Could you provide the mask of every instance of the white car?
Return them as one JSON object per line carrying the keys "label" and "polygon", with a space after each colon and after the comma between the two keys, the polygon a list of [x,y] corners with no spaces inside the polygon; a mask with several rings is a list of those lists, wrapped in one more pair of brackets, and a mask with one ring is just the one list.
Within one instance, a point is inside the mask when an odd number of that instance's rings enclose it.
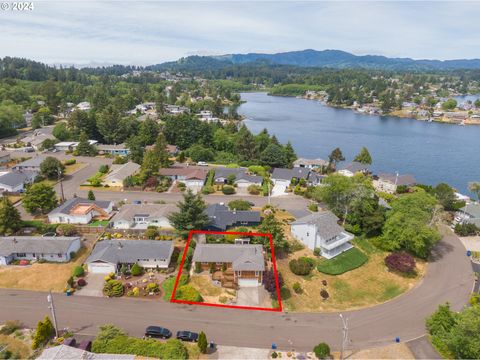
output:
{"label": "white car", "polygon": [[208,166],[208,164],[207,163],[203,161],[200,161],[196,164],[199,166]]}

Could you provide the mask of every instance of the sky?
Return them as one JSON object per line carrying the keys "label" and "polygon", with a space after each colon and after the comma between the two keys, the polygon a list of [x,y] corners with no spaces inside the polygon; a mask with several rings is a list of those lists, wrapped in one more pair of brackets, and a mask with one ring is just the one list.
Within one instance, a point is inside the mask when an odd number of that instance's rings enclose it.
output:
{"label": "sky", "polygon": [[257,52],[272,53],[308,49],[339,49],[361,55],[370,54],[419,59],[437,59],[480,58],[480,39],[478,27],[479,2],[424,2],[402,1],[353,2],[233,1],[174,1],[78,1],[65,0],[61,1],[33,1],[34,9],[29,11],[0,10],[0,57],[8,56],[23,57],[51,64],[102,64],[147,65],[170,61],[193,54],[204,55]]}

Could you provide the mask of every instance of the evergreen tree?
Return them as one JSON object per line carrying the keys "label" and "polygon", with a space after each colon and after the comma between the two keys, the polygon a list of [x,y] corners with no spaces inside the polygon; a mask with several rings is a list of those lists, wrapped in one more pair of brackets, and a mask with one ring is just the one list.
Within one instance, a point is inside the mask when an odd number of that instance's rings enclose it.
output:
{"label": "evergreen tree", "polygon": [[94,194],[92,190],[89,190],[87,197],[89,201],[90,200],[94,201],[96,199]]}
{"label": "evergreen tree", "polygon": [[44,214],[52,210],[57,206],[58,202],[55,190],[51,186],[44,183],[33,183],[26,191],[22,203],[24,208],[30,213],[33,214],[40,212],[40,213]]}
{"label": "evergreen tree", "polygon": [[235,137],[236,138],[235,143],[235,148],[239,156],[244,160],[250,161],[258,158],[258,154],[256,148],[255,139],[252,134],[244,124],[238,132]]}
{"label": "evergreen tree", "polygon": [[267,165],[271,167],[284,167],[288,165],[288,161],[284,150],[282,146],[273,143],[268,145],[266,149],[261,153],[260,160],[262,165]]}
{"label": "evergreen tree", "polygon": [[354,161],[359,162],[363,164],[370,165],[372,164],[372,159],[370,154],[367,148],[363,146],[360,152],[354,159]]}
{"label": "evergreen tree", "polygon": [[184,235],[187,235],[190,230],[196,230],[203,229],[203,227],[209,223],[208,215],[205,213],[206,205],[200,194],[195,194],[189,189],[183,194],[183,200],[178,203],[179,212],[172,213],[169,217],[170,222],[172,223],[173,227]]}
{"label": "evergreen tree", "polygon": [[57,158],[50,156],[49,155],[40,165],[40,171],[41,175],[51,180],[56,180],[62,177],[64,173],[65,167]]}
{"label": "evergreen tree", "polygon": [[169,154],[167,148],[167,143],[165,137],[161,132],[157,137],[154,148],[153,150],[161,168],[165,168],[171,166],[172,162],[169,158]]}
{"label": "evergreen tree", "polygon": [[206,336],[206,335],[202,330],[199,335],[197,345],[200,350],[200,351],[202,354],[206,354],[207,352],[208,342]]}
{"label": "evergreen tree", "polygon": [[95,156],[97,153],[95,146],[91,145],[88,140],[88,136],[86,132],[82,131],[79,138],[79,143],[75,151],[75,155],[82,156]]}
{"label": "evergreen tree", "polygon": [[334,149],[329,156],[329,163],[336,166],[338,162],[346,160],[340,148],[339,149],[338,147]]}
{"label": "evergreen tree", "polygon": [[7,197],[3,197],[0,204],[0,234],[4,235],[8,235],[13,233],[17,231],[21,228],[22,224],[21,216],[19,212],[13,205]]}
{"label": "evergreen tree", "polygon": [[284,148],[285,157],[289,167],[290,167],[294,164],[293,163],[297,158],[297,156],[290,141],[288,141]]}

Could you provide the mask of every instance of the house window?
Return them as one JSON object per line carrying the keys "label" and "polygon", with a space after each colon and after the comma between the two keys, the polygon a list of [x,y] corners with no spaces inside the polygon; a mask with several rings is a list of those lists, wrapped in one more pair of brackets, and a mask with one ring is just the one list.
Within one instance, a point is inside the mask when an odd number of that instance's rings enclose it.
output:
{"label": "house window", "polygon": [[223,262],[216,262],[216,265],[223,265]]}
{"label": "house window", "polygon": [[62,255],[63,254],[59,253],[57,254],[60,259],[62,256]]}
{"label": "house window", "polygon": [[17,253],[17,257],[26,257],[26,253]]}

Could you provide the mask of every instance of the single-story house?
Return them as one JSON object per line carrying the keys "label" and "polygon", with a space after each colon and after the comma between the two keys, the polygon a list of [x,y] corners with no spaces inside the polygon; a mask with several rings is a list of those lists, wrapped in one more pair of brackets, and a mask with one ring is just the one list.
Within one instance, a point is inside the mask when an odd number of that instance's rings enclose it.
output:
{"label": "single-story house", "polygon": [[37,172],[33,171],[15,171],[9,172],[4,174],[0,176],[0,192],[21,192],[25,190],[25,185],[33,183],[38,174]]}
{"label": "single-story house", "polygon": [[210,220],[209,224],[206,226],[206,230],[224,231],[229,228],[239,226],[258,226],[261,222],[260,212],[256,211],[235,210],[231,210],[223,204],[212,204],[206,207],[206,212]]}
{"label": "single-story house", "polygon": [[40,166],[42,162],[46,159],[46,156],[40,155],[31,158],[25,161],[19,163],[13,166],[12,169],[14,171],[33,171],[39,173],[40,173]]}
{"label": "single-story house", "polygon": [[0,151],[0,165],[2,165],[7,163],[11,161],[11,155],[9,151]]}
{"label": "single-story house", "polygon": [[123,183],[126,178],[135,174],[139,171],[140,165],[133,162],[129,162],[120,165],[116,164],[111,166],[109,174],[104,178],[103,184],[112,187],[123,187]]}
{"label": "single-story house", "polygon": [[261,186],[263,181],[263,177],[255,175],[250,175],[245,168],[233,168],[220,167],[216,168],[215,167],[214,184],[219,185],[226,184],[229,176],[234,175],[235,177],[234,184],[241,188],[246,188],[251,185],[257,185]]}
{"label": "single-story house", "polygon": [[52,134],[48,134],[40,132],[33,132],[35,133],[30,136],[26,137],[21,140],[24,143],[28,146],[30,146],[36,150],[39,150],[44,141],[48,139],[51,140],[56,140],[56,139]]}
{"label": "single-story house", "polygon": [[301,168],[306,168],[311,169],[320,168],[328,165],[328,161],[321,159],[315,159],[299,158],[293,162],[293,166],[296,168],[300,167]]}
{"label": "single-story house", "polygon": [[[54,146],[56,150],[61,151],[72,151],[76,149],[79,143],[80,142],[60,142],[54,145]],[[96,140],[88,140],[88,143],[91,145],[95,145],[99,142]]]}
{"label": "single-story house", "polygon": [[274,168],[272,173],[271,178],[274,183],[275,184],[279,183],[283,184],[288,187],[294,178],[298,180],[303,179],[307,180],[310,172],[309,168],[297,167],[292,169],[284,168]]}
{"label": "single-story house", "polygon": [[76,253],[81,247],[81,237],[53,237],[31,236],[10,236],[8,237],[0,237],[0,265],[7,265],[14,260],[39,260],[41,259],[53,262],[66,262],[70,261],[72,253]]}
{"label": "single-story house", "polygon": [[166,148],[170,156],[176,156],[179,152],[179,148],[177,146],[173,145],[167,144]]}
{"label": "single-story house", "polygon": [[114,156],[126,156],[130,153],[130,149],[126,147],[124,143],[116,145],[98,144],[96,146],[99,153],[100,154],[108,154]]}
{"label": "single-story house", "polygon": [[348,163],[340,167],[337,171],[340,174],[349,177],[351,177],[358,173],[362,173],[365,174],[369,172],[369,168],[368,165],[359,162],[353,161],[355,162]]}
{"label": "single-story house", "polygon": [[141,240],[108,240],[98,241],[86,261],[89,273],[96,273],[107,274],[112,272],[117,273],[124,264],[129,268],[136,263],[145,268],[168,268],[174,249],[173,241]]}
{"label": "single-story house", "polygon": [[163,168],[159,170],[159,175],[168,177],[173,181],[178,181],[183,183],[187,186],[203,186],[206,180],[207,172],[205,169],[194,168],[188,167],[171,167],[169,168]]}
{"label": "single-story house", "polygon": [[373,185],[376,191],[384,192],[392,194],[396,193],[397,186],[410,186],[415,184],[416,182],[415,178],[411,175],[406,174],[404,175],[383,173],[373,178]]}
{"label": "single-story house", "polygon": [[195,268],[196,263],[200,263],[203,270],[209,270],[214,266],[216,271],[212,275],[212,279],[221,282],[222,286],[227,287],[256,287],[262,284],[263,273],[265,270],[265,260],[262,245],[242,244],[197,244],[193,256],[193,268]]}
{"label": "single-story house", "polygon": [[98,354],[78,348],[62,344],[44,349],[39,357],[37,357],[37,360],[64,360],[68,359],[75,360],[73,359],[84,360],[135,360],[136,356],[135,355],[121,354]]}
{"label": "single-story house", "polygon": [[457,215],[460,219],[461,224],[462,223],[472,223],[476,225],[476,226],[480,228],[480,204],[476,203],[468,203],[465,207],[461,208],[457,213]]}
{"label": "single-story house", "polygon": [[299,219],[291,223],[291,234],[312,250],[319,248],[323,257],[330,259],[349,249],[353,246],[349,243],[355,236],[345,231],[342,227],[338,225],[338,219],[331,211],[319,211]]}
{"label": "single-story house", "polygon": [[93,220],[108,220],[111,216],[113,209],[113,201],[107,201],[91,200],[75,197],[68,200],[48,214],[49,221],[54,224],[57,223],[86,224],[90,223]]}
{"label": "single-story house", "polygon": [[307,184],[311,186],[315,186],[319,185],[326,176],[313,171],[310,173],[308,177]]}
{"label": "single-story house", "polygon": [[154,226],[162,228],[173,228],[168,218],[169,215],[177,210],[177,206],[173,204],[125,204],[120,209],[116,215],[111,219],[110,226],[115,229],[146,229],[150,226]]}

